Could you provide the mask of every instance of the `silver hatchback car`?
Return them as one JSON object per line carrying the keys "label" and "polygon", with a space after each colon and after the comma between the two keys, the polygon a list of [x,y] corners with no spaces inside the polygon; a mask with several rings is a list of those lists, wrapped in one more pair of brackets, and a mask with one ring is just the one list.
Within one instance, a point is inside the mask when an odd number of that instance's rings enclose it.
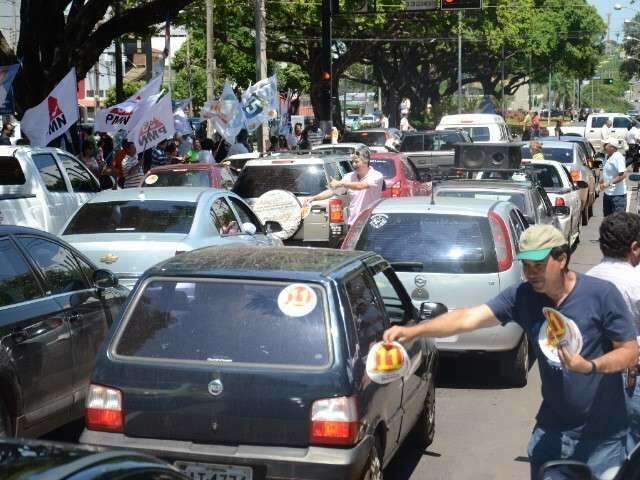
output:
{"label": "silver hatchback car", "polygon": [[259,244],[267,246],[281,246],[282,242],[270,235],[270,231],[280,229],[276,223],[263,225],[244,201],[236,195],[225,190],[195,187],[157,187],[102,192],[83,205],[68,222],[62,231],[61,237],[97,264],[107,267],[116,273],[122,285],[131,289],[141,274],[150,267],[161,261],[183,252],[214,245],[227,245],[232,243]]}
{"label": "silver hatchback car", "polygon": [[[478,305],[486,302],[505,289],[522,281],[523,277],[521,264],[516,259],[519,237],[528,226],[528,222],[513,203],[502,201],[438,197],[436,204],[431,204],[423,197],[385,199],[373,209],[363,212],[348,233],[342,248],[373,251],[385,257],[393,267],[417,308],[423,301],[441,302],[450,310]],[[436,345],[443,356],[473,352],[491,352],[499,357],[502,375],[511,385],[521,386],[526,384],[529,364],[529,347],[526,335],[516,323],[504,325],[436,340]]]}

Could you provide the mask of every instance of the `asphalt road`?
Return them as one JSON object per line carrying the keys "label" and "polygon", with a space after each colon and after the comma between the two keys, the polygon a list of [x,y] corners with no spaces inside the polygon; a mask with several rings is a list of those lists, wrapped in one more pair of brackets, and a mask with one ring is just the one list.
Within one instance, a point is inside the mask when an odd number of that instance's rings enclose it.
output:
{"label": "asphalt road", "polygon": [[[385,478],[396,480],[418,479],[441,480],[511,480],[528,478],[527,442],[541,401],[540,380],[537,363],[531,368],[527,386],[523,388],[511,388],[503,386],[495,377],[496,365],[488,356],[444,362],[439,373],[436,404],[436,433],[434,442],[426,452],[404,445],[385,471]],[[602,196],[598,200],[588,226],[581,228],[580,242],[572,256],[570,266],[574,271],[584,272],[600,261],[601,255],[598,244],[598,229],[602,219]]]}

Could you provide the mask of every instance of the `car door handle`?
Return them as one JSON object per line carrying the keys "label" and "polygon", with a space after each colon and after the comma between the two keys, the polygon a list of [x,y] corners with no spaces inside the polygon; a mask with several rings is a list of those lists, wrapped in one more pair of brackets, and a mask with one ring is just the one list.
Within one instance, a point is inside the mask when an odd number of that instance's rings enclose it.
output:
{"label": "car door handle", "polygon": [[71,312],[73,313],[69,313],[66,317],[67,321],[72,322],[76,322],[80,320],[82,315],[77,312]]}

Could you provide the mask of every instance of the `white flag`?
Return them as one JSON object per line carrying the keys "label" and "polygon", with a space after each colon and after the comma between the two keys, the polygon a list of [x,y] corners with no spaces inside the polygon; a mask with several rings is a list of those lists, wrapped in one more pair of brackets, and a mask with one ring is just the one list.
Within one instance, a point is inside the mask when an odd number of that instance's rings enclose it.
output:
{"label": "white flag", "polygon": [[263,123],[277,118],[279,105],[279,98],[277,86],[277,78],[275,75],[250,86],[242,95],[243,109],[246,122],[246,129],[251,132],[256,129]]}
{"label": "white flag", "polygon": [[211,119],[217,132],[231,144],[235,143],[236,137],[241,129],[245,127],[244,118],[242,107],[233,90],[230,83],[226,81],[221,95],[218,101],[215,101],[211,104],[206,103],[201,112],[201,117],[207,119]]}
{"label": "white flag", "polygon": [[77,96],[77,86],[75,68],[72,68],[69,72],[41,103],[25,112],[21,121],[21,130],[27,135],[33,146],[46,146],[53,140],[64,133],[75,123],[79,120],[79,116]]}
{"label": "white flag", "polygon": [[135,127],[144,116],[146,112],[157,100],[162,77],[156,77],[140,89],[132,96],[124,102],[111,107],[99,110],[95,119],[95,131],[102,132],[115,132],[119,130],[125,130],[129,131]]}
{"label": "white flag", "polygon": [[153,147],[163,140],[173,137],[175,132],[173,122],[173,115],[170,95],[166,95],[148,110],[145,116],[129,133],[127,139],[135,143],[137,151],[140,152]]}
{"label": "white flag", "polygon": [[188,134],[193,134],[193,129],[186,113],[185,110],[193,98],[190,97],[181,101],[177,101],[174,110],[174,125],[175,131],[183,135]]}

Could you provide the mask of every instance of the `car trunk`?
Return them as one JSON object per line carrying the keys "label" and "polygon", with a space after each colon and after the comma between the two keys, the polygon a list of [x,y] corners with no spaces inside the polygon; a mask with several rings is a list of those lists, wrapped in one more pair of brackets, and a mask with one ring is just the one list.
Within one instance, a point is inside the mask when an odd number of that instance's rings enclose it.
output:
{"label": "car trunk", "polygon": [[185,250],[182,243],[188,236],[184,234],[171,234],[120,233],[88,235],[66,235],[61,237],[82,252],[97,265],[111,270],[115,273],[127,276],[138,276],[153,265],[175,255],[177,251]]}

